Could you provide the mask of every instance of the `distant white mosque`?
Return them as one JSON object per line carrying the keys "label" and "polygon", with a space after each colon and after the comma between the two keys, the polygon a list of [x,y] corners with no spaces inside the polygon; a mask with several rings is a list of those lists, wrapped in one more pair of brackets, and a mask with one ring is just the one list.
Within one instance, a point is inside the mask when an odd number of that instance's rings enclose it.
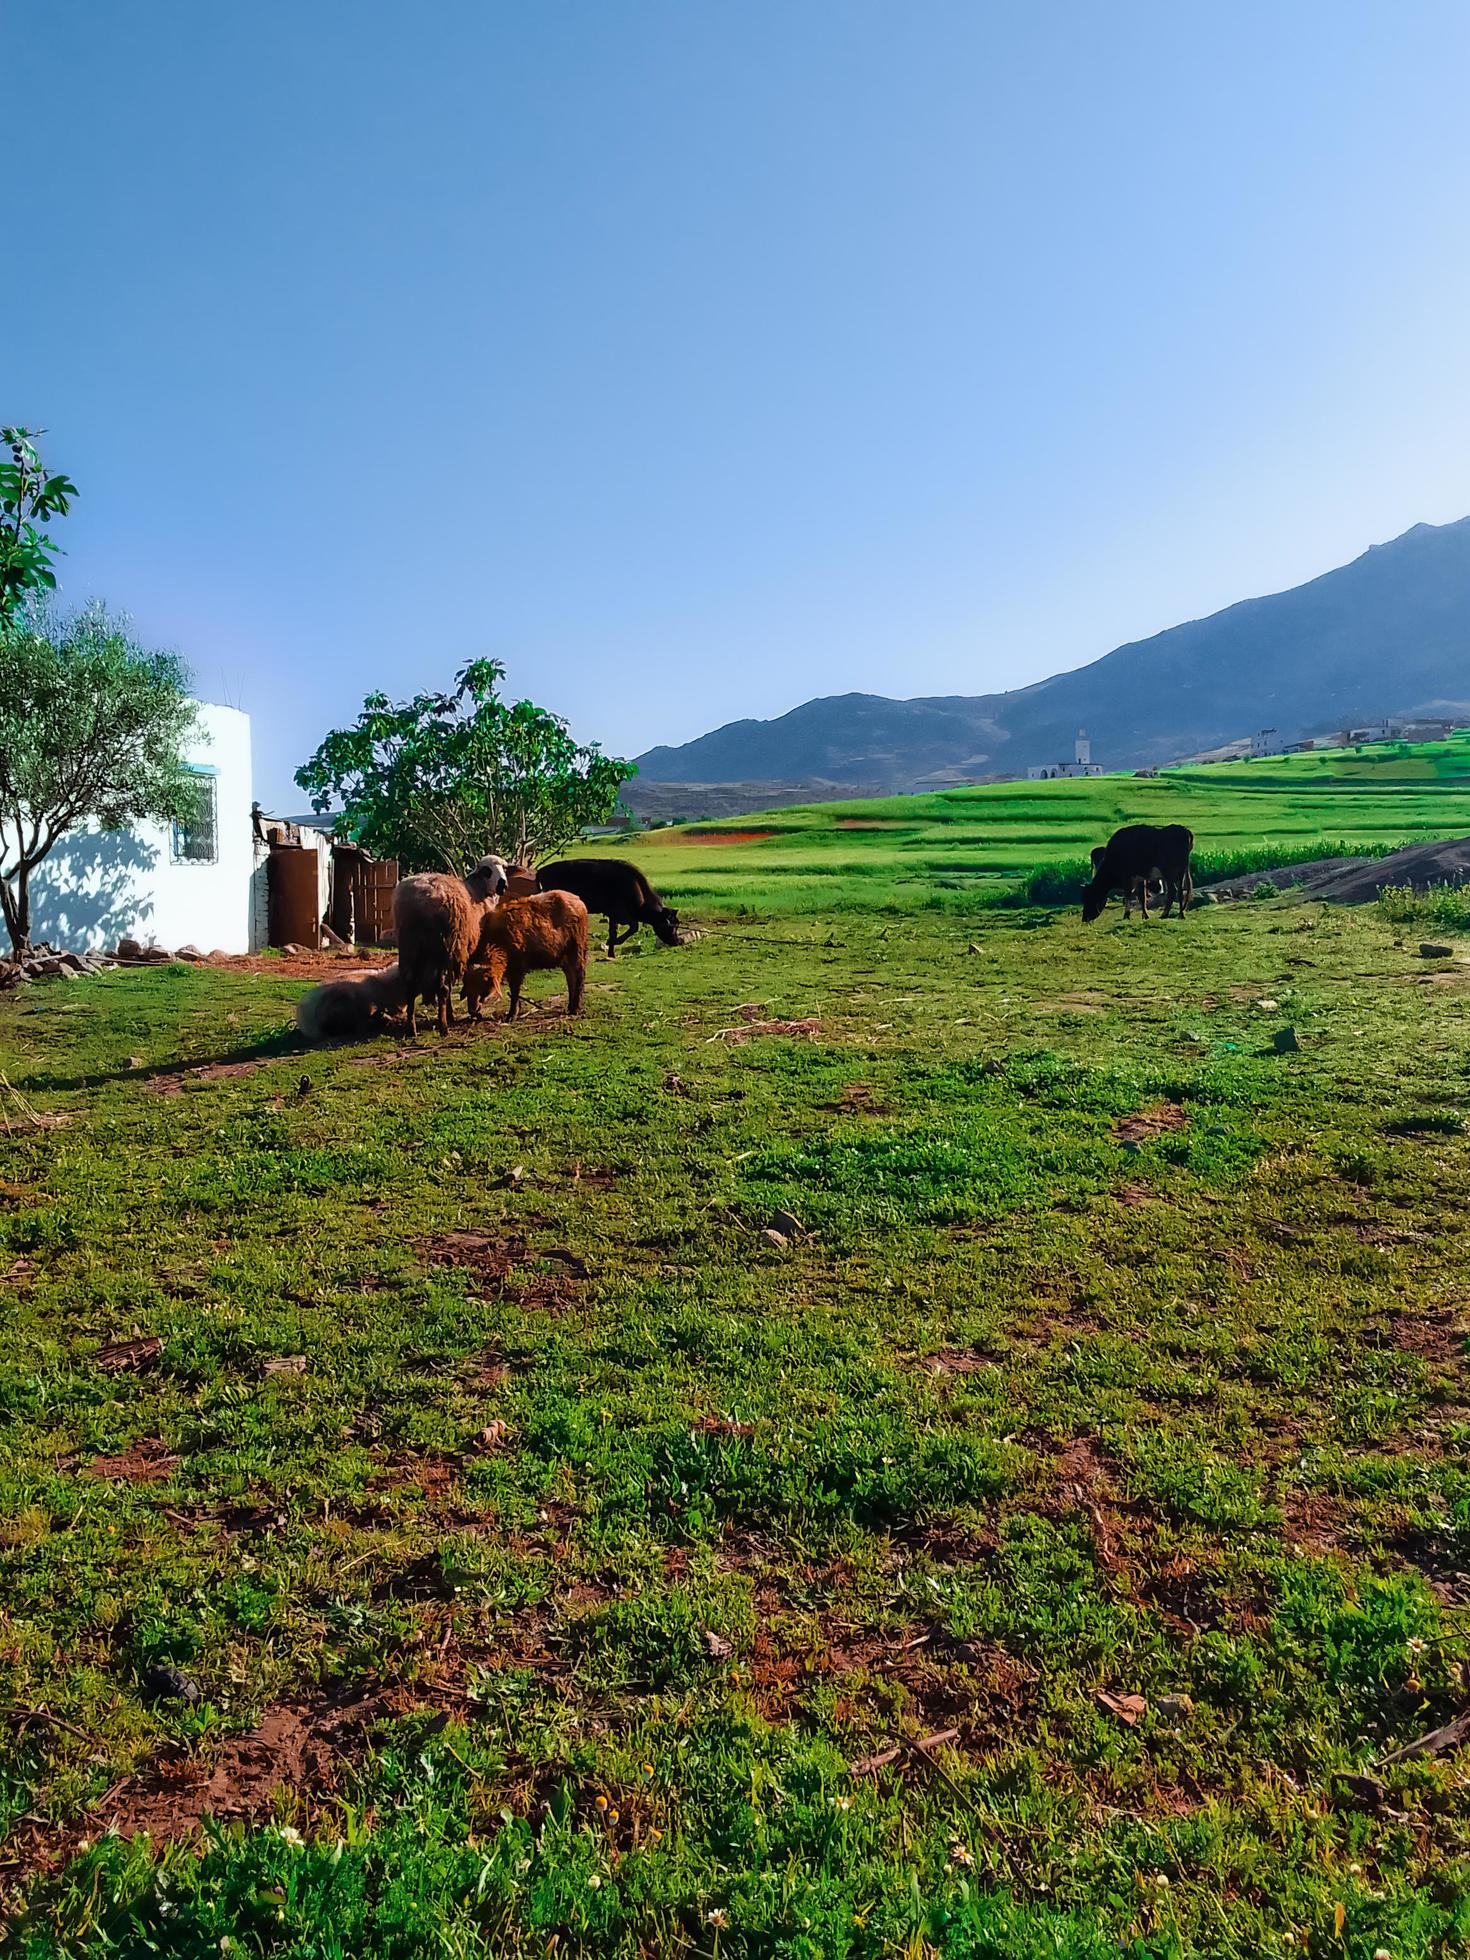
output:
{"label": "distant white mosque", "polygon": [[1074,746],[1074,757],[1073,761],[1029,767],[1027,773],[1028,780],[1044,780],[1099,776],[1104,773],[1102,766],[1092,762],[1090,741],[1084,728],[1079,730]]}

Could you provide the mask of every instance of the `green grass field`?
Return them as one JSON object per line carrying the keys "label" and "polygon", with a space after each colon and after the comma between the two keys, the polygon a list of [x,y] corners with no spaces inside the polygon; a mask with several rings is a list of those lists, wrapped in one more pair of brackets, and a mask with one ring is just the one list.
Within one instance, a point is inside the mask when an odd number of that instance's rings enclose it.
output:
{"label": "green grass field", "polygon": [[[677,902],[760,914],[938,910],[963,913],[1041,863],[1079,859],[1124,821],[1185,822],[1195,831],[1203,863],[1268,843],[1298,850],[1322,840],[1341,840],[1350,850],[1470,833],[1470,738],[1470,732],[1445,743],[1387,745],[1165,771],[1154,779],[1117,775],[1071,781],[1012,783],[864,802],[822,804],[703,825],[678,826],[639,837],[636,856],[659,889]],[[628,847],[615,842],[599,847],[616,856]]]}
{"label": "green grass field", "polygon": [[[1470,1949],[1465,1751],[1388,1759],[1470,1706],[1470,1436],[1464,1222],[1470,1197],[1470,960],[1424,961],[1412,927],[1281,899],[1145,926],[1033,910],[717,919],[696,943],[595,962],[585,1019],[566,1023],[546,982],[527,1022],[304,1054],[288,1025],[299,982],[183,967],[42,984],[0,1003],[0,1410],[0,1877],[16,1955],[39,1956],[906,1955],[962,1960],[1280,1954],[1434,1960]],[[198,1687],[197,1706],[168,1696],[165,1663]]]}

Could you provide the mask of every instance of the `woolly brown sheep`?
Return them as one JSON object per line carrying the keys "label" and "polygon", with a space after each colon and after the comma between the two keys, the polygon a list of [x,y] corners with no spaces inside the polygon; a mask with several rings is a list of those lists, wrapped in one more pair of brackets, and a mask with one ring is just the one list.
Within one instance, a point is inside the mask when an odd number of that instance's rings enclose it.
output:
{"label": "woolly brown sheep", "polygon": [[384,1016],[403,1008],[405,1001],[404,983],[398,964],[360,976],[336,980],[313,988],[297,1000],[296,1021],[301,1033],[310,1041],[364,1038],[380,1024]]}
{"label": "woolly brown sheep", "polygon": [[584,989],[588,942],[588,915],[586,906],[571,893],[558,891],[507,900],[483,913],[479,943],[465,980],[465,998],[471,1019],[479,1019],[481,999],[499,994],[502,975],[508,983],[510,999],[506,1020],[516,1018],[523,980],[528,971],[560,968],[568,984],[568,1014],[580,1013]]}
{"label": "woolly brown sheep", "polygon": [[506,883],[505,861],[493,856],[481,859],[465,880],[438,873],[419,873],[400,881],[394,892],[393,915],[411,1035],[417,1033],[416,1002],[419,997],[436,1008],[439,1030],[445,1034],[453,1017],[452,990],[461,980],[478,944],[484,917],[495,908]]}

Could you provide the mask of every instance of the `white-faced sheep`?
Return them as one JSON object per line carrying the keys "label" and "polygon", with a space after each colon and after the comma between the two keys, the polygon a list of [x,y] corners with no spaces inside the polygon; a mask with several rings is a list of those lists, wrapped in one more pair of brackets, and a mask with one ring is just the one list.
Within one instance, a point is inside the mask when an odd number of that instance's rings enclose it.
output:
{"label": "white-faced sheep", "polygon": [[483,916],[495,907],[506,884],[506,865],[499,856],[486,856],[475,865],[466,880],[439,873],[415,874],[401,881],[394,891],[393,916],[411,1035],[417,1033],[416,1004],[419,997],[436,1008],[440,1032],[445,1033],[452,1018],[452,989],[459,984],[478,944]]}
{"label": "white-faced sheep", "polygon": [[364,1038],[378,1027],[385,1016],[401,1009],[405,1003],[404,983],[398,964],[356,977],[340,979],[315,987],[302,996],[296,1004],[296,1022],[303,1035],[310,1041]]}
{"label": "white-faced sheep", "polygon": [[557,891],[506,900],[483,912],[478,945],[465,977],[465,998],[471,1019],[479,1019],[481,998],[498,994],[502,975],[508,984],[510,999],[507,1020],[516,1018],[523,980],[528,971],[560,969],[567,979],[569,1015],[580,1013],[584,989],[588,942],[588,913],[585,904],[571,893]]}

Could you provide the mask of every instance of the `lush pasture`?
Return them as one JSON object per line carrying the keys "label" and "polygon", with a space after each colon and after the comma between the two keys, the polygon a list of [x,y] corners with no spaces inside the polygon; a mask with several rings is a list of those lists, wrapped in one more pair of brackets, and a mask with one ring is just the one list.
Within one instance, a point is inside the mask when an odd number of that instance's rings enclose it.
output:
{"label": "lush pasture", "polygon": [[[595,964],[587,1016],[305,1054],[293,1045],[290,981],[181,968],[43,985],[0,1007],[5,1130],[0,1134],[0,1873],[19,1955],[988,1955],[1451,1956],[1470,1942],[1464,1753],[1387,1759],[1465,1708],[1470,1555],[1464,1222],[1470,1200],[1470,962],[1427,963],[1386,919],[1282,901],[1208,911],[1165,927],[993,911],[719,922],[694,944]],[[198,1687],[197,1706],[170,1697],[166,1663]]]}
{"label": "lush pasture", "polygon": [[766,912],[804,913],[873,908],[964,911],[999,889],[996,880],[1020,877],[1040,863],[1079,859],[1124,821],[1187,822],[1207,856],[1338,839],[1351,848],[1470,833],[1470,740],[1470,734],[1445,743],[1396,744],[1167,771],[1152,779],[1118,775],[1072,781],[1012,783],[876,801],[820,805],[655,832],[638,841],[638,856],[661,891],[701,904]]}

